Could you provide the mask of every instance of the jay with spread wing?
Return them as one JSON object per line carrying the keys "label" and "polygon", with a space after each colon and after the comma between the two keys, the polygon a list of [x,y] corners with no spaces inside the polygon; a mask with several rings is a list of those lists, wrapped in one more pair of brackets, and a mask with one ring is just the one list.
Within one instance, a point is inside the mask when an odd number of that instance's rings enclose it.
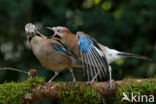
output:
{"label": "jay with spread wing", "polygon": [[68,28],[60,26],[56,26],[58,27],[46,27],[49,29],[53,31],[54,31],[54,35],[51,37],[53,37],[57,40],[58,40],[64,44],[78,56],[82,61],[83,62],[90,64],[95,67],[90,68],[86,65],[84,65],[84,66],[87,71],[89,70],[92,76],[92,73],[97,71],[98,72],[102,73],[104,76],[104,72],[107,71],[107,67],[109,71],[110,84],[109,82],[109,84],[111,89],[112,83],[111,69],[110,65],[107,65],[107,63],[110,64],[120,59],[127,58],[137,58],[145,60],[151,60],[151,59],[144,56],[139,55],[131,53],[123,52],[118,51],[114,49],[111,49],[101,44],[96,42],[95,39],[91,38],[90,36],[85,34],[81,32],[77,32],[77,35],[71,33],[71,32]]}
{"label": "jay with spread wing", "polygon": [[76,36],[78,37],[78,50],[79,55],[78,55],[81,59],[82,60],[82,64],[84,64],[84,67],[86,70],[88,78],[89,81],[90,79],[90,74],[92,79],[93,78],[91,82],[93,82],[97,75],[99,74],[100,77],[104,77],[106,73],[108,70],[108,64],[106,59],[105,56],[95,40],[90,37],[87,35],[81,32],[78,32]]}

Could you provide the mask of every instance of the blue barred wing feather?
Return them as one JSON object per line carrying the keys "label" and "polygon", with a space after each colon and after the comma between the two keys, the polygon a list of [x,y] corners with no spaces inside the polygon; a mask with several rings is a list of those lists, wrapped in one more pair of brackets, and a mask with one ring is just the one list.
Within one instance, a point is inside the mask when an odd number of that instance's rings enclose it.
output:
{"label": "blue barred wing feather", "polygon": [[105,77],[106,74],[108,70],[108,64],[107,59],[106,59],[104,54],[98,45],[96,41],[88,37],[83,33],[82,32],[78,32],[77,34],[78,40],[79,51],[81,59],[83,66],[86,71],[88,78],[89,81],[91,77],[92,79],[96,74],[97,73],[99,74],[100,78]]}

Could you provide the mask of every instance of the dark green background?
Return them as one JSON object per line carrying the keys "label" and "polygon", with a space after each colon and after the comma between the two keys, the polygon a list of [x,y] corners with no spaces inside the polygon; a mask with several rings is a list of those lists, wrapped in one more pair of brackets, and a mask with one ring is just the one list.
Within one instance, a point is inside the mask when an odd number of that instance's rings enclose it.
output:
{"label": "dark green background", "polygon": [[[39,62],[35,57],[30,49],[27,44],[26,35],[24,29],[25,24],[29,22],[35,23],[41,30],[44,34],[48,36],[52,35],[52,32],[48,31],[43,27],[50,26],[65,26],[69,28],[74,34],[78,31],[83,31],[88,34],[94,37],[99,42],[111,48],[119,50],[128,52],[135,53],[147,56],[153,59],[153,61],[144,61],[136,59],[127,59],[118,61],[112,65],[113,71],[113,80],[121,80],[127,77],[148,78],[156,75],[156,38],[154,37],[156,34],[156,0],[104,0],[106,1],[98,0],[0,0],[0,67],[11,67],[27,71],[31,68],[35,68],[39,70],[39,75],[47,78],[48,79],[55,74],[41,66]],[[28,77],[23,74],[12,71],[0,71],[0,83],[13,81],[22,81]],[[64,71],[57,77],[55,81],[71,81],[72,77],[68,71]],[[78,80],[85,81],[87,77],[83,77],[81,72],[75,71]],[[42,102],[45,104],[54,104],[59,103],[56,101],[50,101],[46,102]],[[108,99],[109,104],[111,99]]]}

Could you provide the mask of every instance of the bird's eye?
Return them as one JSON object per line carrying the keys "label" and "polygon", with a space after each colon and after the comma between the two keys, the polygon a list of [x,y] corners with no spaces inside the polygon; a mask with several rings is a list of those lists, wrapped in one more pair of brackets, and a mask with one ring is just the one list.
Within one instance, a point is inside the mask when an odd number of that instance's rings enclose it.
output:
{"label": "bird's eye", "polygon": [[58,33],[62,32],[61,29],[58,29],[57,32],[60,32]]}

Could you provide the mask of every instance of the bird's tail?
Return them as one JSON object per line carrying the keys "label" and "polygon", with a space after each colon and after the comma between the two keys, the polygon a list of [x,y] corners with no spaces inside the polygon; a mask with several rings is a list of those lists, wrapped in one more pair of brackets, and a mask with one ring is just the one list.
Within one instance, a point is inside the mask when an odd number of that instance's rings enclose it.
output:
{"label": "bird's tail", "polygon": [[152,59],[147,57],[136,54],[124,52],[121,52],[117,54],[125,58],[129,57],[130,58],[136,58],[144,60],[152,60]]}

